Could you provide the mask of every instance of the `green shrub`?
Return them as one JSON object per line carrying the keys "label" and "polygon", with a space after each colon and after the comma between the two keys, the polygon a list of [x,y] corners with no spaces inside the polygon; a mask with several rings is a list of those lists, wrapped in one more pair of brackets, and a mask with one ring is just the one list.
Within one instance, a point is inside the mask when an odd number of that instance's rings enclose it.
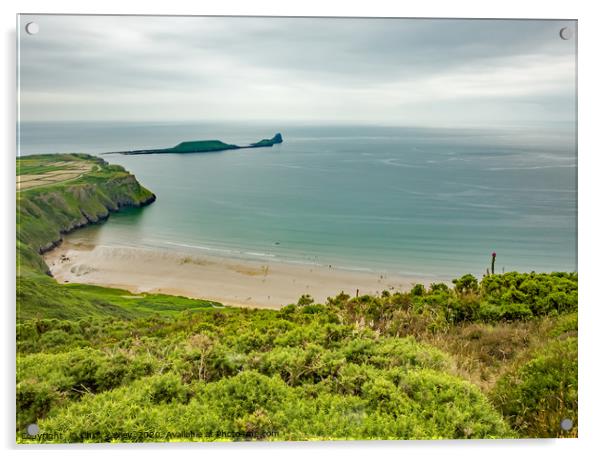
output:
{"label": "green shrub", "polygon": [[564,340],[555,341],[538,353],[530,360],[509,373],[499,380],[491,394],[491,399],[517,431],[524,437],[559,437],[565,435],[576,435],[576,425],[573,431],[565,434],[560,428],[560,422],[567,417],[577,424],[577,395],[578,391],[577,376],[577,338],[568,338]]}
{"label": "green shrub", "polygon": [[289,391],[286,384],[278,377],[269,377],[253,371],[245,371],[233,377],[226,378],[205,387],[204,394],[211,402],[219,402],[224,417],[240,417],[254,412],[258,409],[263,409],[269,411],[276,409],[286,398]]}
{"label": "green shrub", "polygon": [[426,294],[426,290],[423,284],[417,284],[413,286],[410,292],[411,295],[416,296],[423,296]]}
{"label": "green shrub", "polygon": [[478,312],[480,308],[480,304],[474,297],[464,298],[451,298],[447,301],[446,310],[446,318],[449,323],[459,323],[465,321],[473,321],[479,318]]}
{"label": "green shrub", "polygon": [[169,402],[175,402],[186,403],[191,395],[191,392],[188,386],[183,384],[181,379],[175,374],[169,373],[150,378],[148,380],[148,384],[150,399],[152,403],[157,404]]}
{"label": "green shrub", "polygon": [[474,276],[470,274],[466,274],[459,279],[454,279],[453,283],[457,292],[461,294],[465,294],[476,293],[478,292],[479,285],[478,281]]}
{"label": "green shrub", "polygon": [[[513,436],[501,417],[475,387],[454,377],[429,370],[407,371],[400,368],[383,372],[368,368],[358,389],[345,395],[322,390],[312,390],[314,395],[308,396],[308,390],[288,386],[278,377],[269,377],[250,370],[215,382],[194,385],[195,395],[184,403],[176,396],[167,402],[154,402],[150,394],[159,378],[142,379],[130,385],[94,396],[88,395],[52,416],[40,421],[41,431],[52,434],[58,431],[66,441],[81,440],[83,435],[87,441],[138,440],[172,437],[177,439],[187,432],[197,439],[266,439],[297,440],[337,438],[372,439],[480,438]],[[176,379],[162,376],[160,386],[167,386],[169,394],[176,388]]]}
{"label": "green shrub", "polygon": [[533,314],[530,308],[526,304],[518,303],[505,303],[500,308],[500,318],[506,320],[526,320],[532,318]]}
{"label": "green shrub", "polygon": [[575,335],[578,330],[578,316],[577,311],[563,316],[558,319],[555,325],[550,332],[550,335],[554,337],[559,337],[565,335]]}
{"label": "green shrub", "polygon": [[441,292],[444,293],[448,293],[450,290],[448,286],[444,283],[431,283],[430,288],[430,292],[433,293]]}
{"label": "green shrub", "polygon": [[22,432],[30,423],[36,423],[47,415],[51,408],[59,402],[61,398],[60,394],[50,383],[29,381],[23,381],[16,384],[17,430]]}
{"label": "green shrub", "polygon": [[314,299],[309,295],[307,294],[303,294],[299,299],[297,303],[298,306],[307,306],[314,303]]}
{"label": "green shrub", "polygon": [[449,356],[434,348],[424,344],[420,344],[412,337],[408,337],[401,339],[397,338],[379,339],[371,354],[365,361],[377,368],[390,368],[409,367],[430,368],[440,370],[448,370],[451,366],[451,364]]}

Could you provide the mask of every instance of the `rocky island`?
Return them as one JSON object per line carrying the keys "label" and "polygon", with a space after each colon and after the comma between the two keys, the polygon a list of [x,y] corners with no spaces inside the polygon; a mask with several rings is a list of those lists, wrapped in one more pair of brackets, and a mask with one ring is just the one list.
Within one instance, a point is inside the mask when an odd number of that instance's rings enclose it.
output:
{"label": "rocky island", "polygon": [[271,147],[276,144],[283,143],[282,135],[278,133],[270,139],[263,139],[258,142],[243,146],[225,143],[219,140],[203,140],[182,142],[175,146],[170,148],[140,150],[124,151],[105,153],[103,154],[122,154],[126,155],[145,154],[194,153],[216,152],[225,150],[254,148],[267,147]]}

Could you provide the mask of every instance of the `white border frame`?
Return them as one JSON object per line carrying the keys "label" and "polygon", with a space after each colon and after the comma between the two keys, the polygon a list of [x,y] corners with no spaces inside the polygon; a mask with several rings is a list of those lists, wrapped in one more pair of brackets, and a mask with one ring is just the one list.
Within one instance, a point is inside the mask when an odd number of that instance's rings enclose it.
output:
{"label": "white border frame", "polygon": [[[602,16],[596,14],[596,2],[574,0],[556,1],[499,0],[495,3],[475,0],[424,0],[404,3],[381,0],[361,1],[357,0],[335,1],[306,0],[294,3],[279,0],[222,0],[218,2],[205,2],[190,0],[170,0],[138,2],[127,0],[80,1],[72,0],[6,0],[0,5],[3,37],[3,69],[1,73],[4,107],[0,126],[4,145],[2,160],[4,179],[0,187],[5,210],[2,227],[2,243],[3,261],[1,270],[4,318],[4,337],[2,393],[6,401],[0,420],[3,447],[11,453],[20,448],[27,454],[63,455],[67,453],[140,453],[157,456],[167,453],[225,453],[233,456],[243,454],[247,457],[287,454],[287,457],[338,453],[363,457],[373,449],[378,453],[422,455],[427,454],[467,457],[506,457],[510,454],[532,453],[566,457],[570,454],[593,455],[602,448],[597,442],[600,411],[600,383],[602,371],[597,364],[599,357],[602,302],[598,286],[602,272],[598,263],[602,256],[600,232],[602,214],[598,196],[602,196],[599,175],[602,151],[599,138],[602,118],[599,84],[602,80],[599,47],[601,42]],[[579,382],[579,439],[548,440],[349,442],[289,443],[179,444],[32,446],[14,446],[15,344],[15,198],[15,176],[14,172],[16,107],[16,47],[15,14],[29,12],[46,13],[116,14],[330,16],[500,18],[578,19],[579,23],[579,146],[579,206],[578,225],[580,285]]]}

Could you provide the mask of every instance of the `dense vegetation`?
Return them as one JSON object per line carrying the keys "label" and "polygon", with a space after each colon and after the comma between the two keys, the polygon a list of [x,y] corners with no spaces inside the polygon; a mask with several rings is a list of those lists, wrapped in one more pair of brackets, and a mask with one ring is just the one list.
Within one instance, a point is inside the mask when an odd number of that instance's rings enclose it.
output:
{"label": "dense vegetation", "polygon": [[[351,297],[342,293],[323,304],[315,304],[309,295],[277,311],[231,308],[213,302],[161,295],[133,295],[127,291],[82,285],[59,285],[49,276],[37,251],[47,242],[27,227],[34,219],[21,219],[28,250],[18,250],[19,256],[27,255],[18,278],[17,369],[17,441],[24,442],[211,440],[263,439],[267,440],[546,437],[576,437],[577,428],[563,432],[559,422],[566,417],[577,423],[577,273],[487,275],[480,281],[469,274],[447,284],[417,285],[409,292],[384,292],[379,296]],[[38,423],[42,434],[31,438],[24,432],[30,423]],[[24,201],[32,194],[38,203],[44,194],[28,191],[19,197]],[[72,193],[73,181],[60,192]],[[129,186],[116,192],[130,193]]]}
{"label": "dense vegetation", "polygon": [[[457,315],[459,304],[487,303],[487,309],[507,310],[509,303],[492,304],[496,297],[484,292],[485,281],[469,292],[433,285],[428,290],[418,287],[411,292],[352,298],[341,294],[323,305],[315,304],[307,297],[279,311],[238,309],[201,301],[165,296],[132,297],[128,292],[80,285],[56,286],[90,302],[110,304],[112,317],[99,314],[70,319],[28,318],[18,323],[18,432],[34,421],[50,436],[36,440],[78,441],[249,438],[277,439],[543,437],[562,436],[558,423],[564,418],[577,419],[576,340],[576,303],[563,305],[567,311],[516,315],[495,321]],[[516,285],[531,282],[554,298],[561,290],[570,296],[576,288],[575,275],[507,274],[498,276],[499,283]],[[44,303],[37,306],[43,318]],[[547,296],[541,295],[532,303],[536,304]],[[20,440],[34,440],[20,435]]]}

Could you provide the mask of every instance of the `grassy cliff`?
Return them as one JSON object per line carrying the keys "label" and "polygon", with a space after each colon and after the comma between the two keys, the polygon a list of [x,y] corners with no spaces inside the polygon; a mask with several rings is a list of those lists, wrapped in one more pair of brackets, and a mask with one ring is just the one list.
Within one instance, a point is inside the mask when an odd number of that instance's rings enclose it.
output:
{"label": "grassy cliff", "polygon": [[[129,293],[122,291],[101,288],[60,285],[47,275],[48,269],[41,254],[60,243],[64,234],[83,226],[104,221],[112,213],[126,207],[136,207],[153,203],[155,195],[139,184],[135,177],[118,165],[111,165],[98,157],[77,154],[27,156],[17,159],[17,176],[33,187],[17,190],[17,318],[24,319],[36,317],[75,318],[86,316],[106,316],[131,317],[150,312],[148,305],[136,300],[123,300]],[[210,306],[210,302],[156,296],[156,305],[163,304],[168,311]]]}
{"label": "grassy cliff", "polygon": [[43,185],[27,189],[22,189],[17,192],[17,248],[19,269],[47,270],[39,254],[51,249],[62,240],[62,235],[80,227],[106,219],[110,213],[125,207],[135,207],[149,204],[155,200],[155,195],[139,184],[135,177],[119,165],[110,165],[100,158],[88,155],[67,154],[28,156],[17,159],[17,175],[21,178],[26,175],[38,177],[45,174],[52,178],[51,172],[67,167],[86,166],[86,172],[71,179],[61,180],[59,174],[57,180],[42,182]]}

